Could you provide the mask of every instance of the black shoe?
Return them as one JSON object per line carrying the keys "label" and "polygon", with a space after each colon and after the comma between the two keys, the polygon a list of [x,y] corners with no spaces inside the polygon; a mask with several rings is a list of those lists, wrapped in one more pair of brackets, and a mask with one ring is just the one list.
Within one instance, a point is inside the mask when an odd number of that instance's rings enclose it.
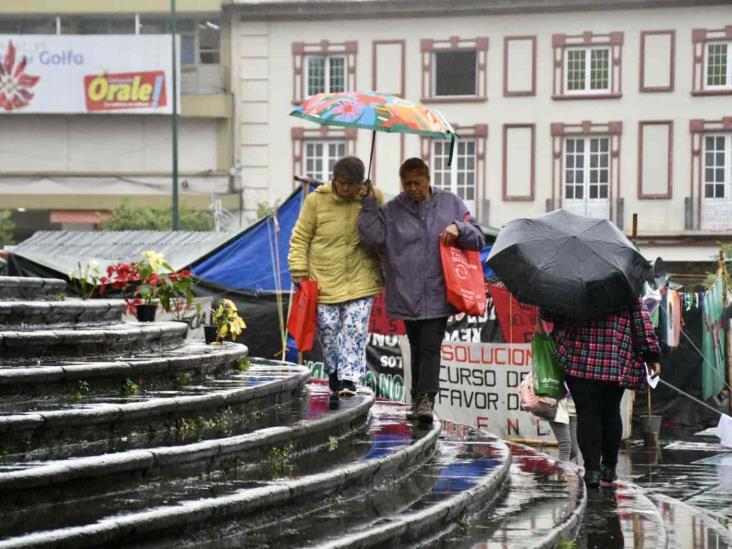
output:
{"label": "black shoe", "polygon": [[329,409],[334,409],[338,408],[340,399],[338,391],[332,391],[329,396],[328,405]]}
{"label": "black shoe", "polygon": [[586,470],[584,474],[584,481],[587,488],[598,488],[600,484],[601,476],[600,471],[596,470]]}
{"label": "black shoe", "polygon": [[429,396],[425,394],[419,400],[416,407],[415,414],[418,420],[423,423],[431,423],[433,420],[433,403]]}
{"label": "black shoe", "polygon": [[606,488],[610,488],[614,486],[615,481],[617,477],[615,467],[610,467],[601,465],[600,470],[600,479],[599,483],[600,487]]}
{"label": "black shoe", "polygon": [[333,371],[335,372],[330,373],[328,379],[328,383],[329,387],[332,392],[339,392],[341,389],[341,382],[338,378],[337,371]]}
{"label": "black shoe", "polygon": [[355,396],[357,393],[357,389],[353,381],[348,380],[342,380],[341,385],[340,395],[347,397]]}

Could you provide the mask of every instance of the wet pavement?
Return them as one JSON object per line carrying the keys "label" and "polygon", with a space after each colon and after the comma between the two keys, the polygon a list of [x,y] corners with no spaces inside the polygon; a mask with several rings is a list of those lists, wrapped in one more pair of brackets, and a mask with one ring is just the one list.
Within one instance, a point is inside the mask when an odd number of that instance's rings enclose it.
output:
{"label": "wet pavement", "polygon": [[[719,549],[732,547],[732,450],[720,446],[716,437],[691,437],[684,440],[661,439],[659,446],[645,446],[642,440],[628,440],[619,455],[618,474],[621,483],[616,490],[590,490],[582,528],[576,541],[578,548],[622,548],[661,547],[699,549]],[[547,453],[556,454],[556,449],[546,448]],[[659,531],[659,524],[663,524],[663,532]]]}

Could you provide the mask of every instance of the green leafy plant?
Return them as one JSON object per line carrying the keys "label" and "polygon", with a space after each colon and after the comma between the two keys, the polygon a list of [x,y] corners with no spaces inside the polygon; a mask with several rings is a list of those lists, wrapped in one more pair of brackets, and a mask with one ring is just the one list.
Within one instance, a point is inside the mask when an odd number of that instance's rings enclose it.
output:
{"label": "green leafy plant", "polygon": [[82,380],[78,380],[76,388],[71,392],[70,398],[73,402],[77,402],[81,401],[84,397],[84,395],[90,391],[90,387],[87,381]]}
{"label": "green leafy plant", "polygon": [[247,357],[243,357],[238,360],[235,365],[235,369],[240,372],[247,372],[249,369],[251,365],[250,359]]}
{"label": "green leafy plant", "polygon": [[333,452],[338,448],[339,444],[339,442],[337,438],[331,435],[328,439],[328,450],[329,452]]}
{"label": "green leafy plant", "polygon": [[57,291],[52,294],[51,295],[51,300],[54,301],[65,301],[66,297],[66,295],[61,291]]}
{"label": "green leafy plant", "polygon": [[86,300],[92,298],[94,294],[100,286],[101,275],[100,271],[99,264],[95,259],[83,262],[79,261],[75,270],[68,273],[69,280],[74,290],[82,299]]}
{"label": "green leafy plant", "polygon": [[9,452],[6,450],[0,450],[0,465],[5,464],[9,455]]}
{"label": "green leafy plant", "polygon": [[254,410],[250,412],[252,419],[257,420],[263,418],[264,414],[264,412],[260,410]]}
{"label": "green leafy plant", "polygon": [[125,294],[125,298],[131,310],[139,304],[153,304],[155,299],[159,299],[160,304],[165,311],[172,312],[176,318],[181,318],[193,300],[192,288],[194,281],[189,270],[185,269],[179,272],[175,272],[172,267],[165,259],[164,254],[151,250],[143,252],[140,261],[128,263],[124,262],[108,266],[106,275],[98,279],[101,285],[110,285],[113,289],[122,290]]}
{"label": "green leafy plant", "polygon": [[191,384],[193,379],[191,373],[185,373],[178,375],[175,379],[175,384],[177,388],[182,388]]}
{"label": "green leafy plant", "polygon": [[134,382],[129,378],[124,381],[122,385],[121,390],[122,395],[126,396],[130,396],[137,395],[140,391],[139,385]]}
{"label": "green leafy plant", "polygon": [[[168,206],[155,207],[151,206],[134,206],[127,199],[113,209],[110,217],[99,225],[100,230],[112,231],[135,230],[156,230],[169,231],[172,226],[172,207]],[[210,231],[214,229],[214,218],[208,210],[190,208],[184,204],[179,210],[180,229],[187,231]]]}
{"label": "green leafy plant", "polygon": [[576,549],[577,546],[575,540],[564,539],[560,541],[558,545],[558,549]]}
{"label": "green leafy plant", "polygon": [[212,312],[212,322],[217,328],[217,341],[220,342],[230,334],[234,341],[246,327],[244,320],[239,315],[236,305],[230,299],[222,299],[219,303],[218,307]]}
{"label": "green leafy plant", "polygon": [[281,447],[275,447],[271,448],[267,459],[267,464],[272,478],[279,478],[290,475],[295,470],[290,462],[291,458],[290,454],[293,448],[292,442],[290,442]]}

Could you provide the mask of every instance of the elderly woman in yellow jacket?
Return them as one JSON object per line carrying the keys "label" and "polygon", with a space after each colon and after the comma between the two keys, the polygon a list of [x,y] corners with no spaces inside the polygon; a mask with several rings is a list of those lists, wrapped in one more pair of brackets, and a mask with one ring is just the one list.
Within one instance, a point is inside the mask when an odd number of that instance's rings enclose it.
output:
{"label": "elderly woman in yellow jacket", "polygon": [[[329,374],[329,386],[331,390],[331,403],[338,401],[339,395],[350,396],[356,394],[356,384],[360,383],[365,371],[367,332],[373,297],[382,290],[383,280],[377,256],[361,245],[356,224],[361,210],[361,199],[368,193],[364,181],[364,166],[359,158],[345,157],[334,163],[332,182],[318,188],[306,198],[291,237],[288,261],[292,279],[296,285],[307,278],[317,281],[319,291],[317,313],[318,332],[323,351],[325,372]],[[379,203],[384,201],[380,191],[374,189]]]}

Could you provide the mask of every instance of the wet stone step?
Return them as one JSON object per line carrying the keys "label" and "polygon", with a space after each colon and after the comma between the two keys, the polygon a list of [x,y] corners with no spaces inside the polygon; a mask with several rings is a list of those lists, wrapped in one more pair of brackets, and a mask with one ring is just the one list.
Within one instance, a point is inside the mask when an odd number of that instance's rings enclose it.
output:
{"label": "wet stone step", "polygon": [[[286,451],[279,444],[287,444],[287,439],[269,448],[264,467],[242,465],[238,472],[229,470],[227,479],[211,475],[204,478],[192,478],[157,484],[153,480],[144,490],[130,490],[73,506],[62,521],[70,527],[44,531],[0,541],[0,547],[25,546],[52,541],[62,546],[121,545],[141,547],[151,540],[164,539],[158,543],[179,546],[202,528],[215,528],[218,532],[222,521],[247,516],[245,520],[253,524],[271,524],[283,517],[350,490],[365,491],[419,468],[432,454],[440,431],[439,423],[422,429],[405,422],[402,408],[398,418],[384,418],[376,408],[369,431],[372,444],[365,444],[363,437],[341,438],[334,450],[332,438],[316,449],[318,458],[287,459],[288,452],[297,452],[297,447]],[[313,414],[319,421],[331,414],[344,414],[344,409],[328,410],[326,400]],[[54,511],[48,521],[38,520],[38,528],[53,528],[48,522],[56,522],[59,513]],[[28,523],[10,520],[17,525]]]}
{"label": "wet stone step", "polygon": [[101,323],[120,322],[127,304],[122,300],[86,300],[71,299],[62,301],[0,301],[0,325],[3,329],[25,331],[37,329],[73,325]]}
{"label": "wet stone step", "polygon": [[53,299],[55,295],[63,293],[66,287],[66,282],[61,279],[40,278],[32,277],[16,277],[0,276],[0,301],[13,301],[45,299]]}
{"label": "wet stone step", "polygon": [[511,470],[505,492],[493,509],[487,509],[466,519],[464,528],[456,529],[435,543],[434,547],[479,547],[488,549],[510,547],[553,547],[562,540],[572,540],[577,532],[586,500],[586,496],[583,482],[573,466],[559,462],[550,457],[524,445],[508,443],[512,458]]}
{"label": "wet stone step", "polygon": [[0,436],[6,461],[56,459],[114,451],[110,449],[135,448],[174,442],[186,432],[210,423],[226,425],[235,424],[255,411],[296,398],[310,374],[306,368],[283,363],[277,366],[253,366],[246,373],[230,372],[221,380],[214,380],[214,385],[197,391],[155,392],[146,398],[142,396],[130,397],[124,401],[70,404],[62,408],[17,414],[0,414]]}
{"label": "wet stone step", "polygon": [[[343,403],[337,410],[328,410],[328,391],[315,385],[302,398],[288,407],[273,426],[259,425],[258,431],[243,435],[222,436],[215,440],[188,443],[173,447],[122,452],[89,458],[30,464],[24,469],[0,473],[0,498],[5,506],[4,519],[0,525],[0,536],[16,535],[28,531],[87,524],[108,515],[126,513],[191,497],[215,497],[232,491],[260,486],[276,477],[301,474],[311,468],[318,470],[362,458],[369,450],[363,438],[374,394],[366,391]],[[351,442],[357,435],[362,442]]]}
{"label": "wet stone step", "polygon": [[117,353],[132,350],[161,350],[181,345],[187,334],[188,325],[181,322],[164,322],[148,323],[127,322],[115,324],[99,325],[91,327],[49,329],[30,331],[0,331],[0,354],[3,358],[2,364],[7,364],[10,357],[22,357],[26,358],[53,356],[84,356],[92,354],[104,354]]}
{"label": "wet stone step", "polygon": [[313,511],[282,519],[274,525],[257,528],[247,528],[248,524],[230,523],[217,532],[211,531],[208,538],[193,536],[189,541],[189,546],[212,547],[268,546],[274,539],[279,547],[361,547],[365,546],[392,547],[405,547],[432,534],[464,524],[461,517],[477,509],[491,508],[492,501],[501,494],[509,466],[510,454],[503,442],[467,427],[443,421],[444,428],[435,454],[423,466],[395,481],[374,486],[366,493],[349,494],[344,492],[324,501]]}
{"label": "wet stone step", "polygon": [[77,397],[129,394],[134,388],[131,383],[144,390],[168,390],[199,383],[205,378],[232,369],[246,369],[248,361],[238,364],[247,354],[247,346],[231,343],[210,345],[194,340],[186,340],[182,346],[158,352],[151,356],[150,352],[126,354],[115,357],[109,356],[47,358],[28,360],[18,359],[0,360],[0,410],[30,411],[44,407],[43,401],[53,398],[73,399]]}

